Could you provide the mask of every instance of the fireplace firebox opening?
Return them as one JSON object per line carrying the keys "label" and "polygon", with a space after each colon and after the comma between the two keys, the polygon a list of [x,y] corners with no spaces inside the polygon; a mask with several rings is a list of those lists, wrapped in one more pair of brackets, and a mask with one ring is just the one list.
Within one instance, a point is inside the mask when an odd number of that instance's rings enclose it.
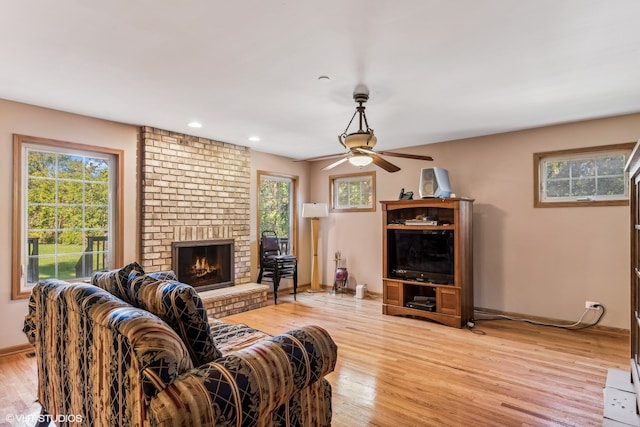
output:
{"label": "fireplace firebox opening", "polygon": [[183,241],[172,243],[172,268],[181,282],[189,284],[200,291],[229,287],[234,285],[234,241],[230,239],[215,239],[213,240]]}

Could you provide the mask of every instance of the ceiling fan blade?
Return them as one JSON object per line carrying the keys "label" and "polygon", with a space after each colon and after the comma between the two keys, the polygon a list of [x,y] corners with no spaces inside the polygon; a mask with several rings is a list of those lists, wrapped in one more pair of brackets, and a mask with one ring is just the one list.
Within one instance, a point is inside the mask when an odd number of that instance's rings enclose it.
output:
{"label": "ceiling fan blade", "polygon": [[380,153],[377,153],[368,148],[364,147],[357,147],[353,149],[353,150],[367,155],[372,158],[373,163],[391,173],[396,172],[400,170],[400,168],[393,164],[387,161],[378,155]]}
{"label": "ceiling fan blade", "polygon": [[338,153],[340,154],[335,154],[320,156],[310,158],[300,159],[296,159],[292,160],[295,162],[308,161],[317,161],[326,160],[343,156],[349,153]]}
{"label": "ceiling fan blade", "polygon": [[400,169],[399,167],[387,161],[381,157],[379,157],[376,153],[372,153],[371,156],[372,160],[374,164],[391,173],[399,171]]}
{"label": "ceiling fan blade", "polygon": [[433,159],[431,156],[427,156],[410,154],[393,152],[385,151],[380,151],[376,154],[405,158],[414,159],[418,160],[433,161]]}
{"label": "ceiling fan blade", "polygon": [[341,159],[322,168],[321,170],[329,170],[343,163],[348,160],[348,157],[345,157]]}
{"label": "ceiling fan blade", "polygon": [[357,151],[364,154],[371,155],[376,155],[376,153],[371,149],[367,147],[355,147],[351,150],[356,151]]}

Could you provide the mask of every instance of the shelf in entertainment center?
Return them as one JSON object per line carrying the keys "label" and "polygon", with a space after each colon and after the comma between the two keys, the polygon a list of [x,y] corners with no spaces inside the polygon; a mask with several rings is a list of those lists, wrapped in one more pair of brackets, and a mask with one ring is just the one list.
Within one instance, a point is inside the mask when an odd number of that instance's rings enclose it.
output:
{"label": "shelf in entertainment center", "polygon": [[[412,316],[434,321],[450,326],[461,328],[473,317],[472,224],[472,211],[473,199],[464,198],[432,199],[382,201],[383,225],[383,314]],[[407,231],[423,231],[432,233],[419,234],[421,238],[432,239],[428,236],[442,236],[438,231],[448,232],[453,240],[453,263],[452,272],[442,271],[431,271],[418,268],[411,274],[417,274],[425,281],[415,280],[413,276],[405,278],[395,277],[394,270],[406,267],[398,265],[396,239],[399,235],[397,230],[404,235],[411,234]],[[425,297],[433,298],[436,306],[428,309],[408,307]],[[445,224],[436,225],[415,224],[416,220],[432,221]],[[430,252],[423,252],[422,262],[428,259]],[[443,280],[449,280],[453,283],[439,283],[441,275]],[[413,221],[411,225],[403,224],[404,221]],[[424,246],[419,250],[425,251]]]}
{"label": "shelf in entertainment center", "polygon": [[434,282],[422,281],[408,279],[404,279],[395,277],[384,277],[383,280],[391,282],[420,285],[421,286],[442,287],[451,288],[456,286],[454,284],[438,283]]}
{"label": "shelf in entertainment center", "polygon": [[449,225],[415,225],[393,224],[388,224],[386,229],[395,229],[408,230],[406,229],[415,230],[422,230],[420,229],[429,230],[455,230],[455,226],[451,224]]}

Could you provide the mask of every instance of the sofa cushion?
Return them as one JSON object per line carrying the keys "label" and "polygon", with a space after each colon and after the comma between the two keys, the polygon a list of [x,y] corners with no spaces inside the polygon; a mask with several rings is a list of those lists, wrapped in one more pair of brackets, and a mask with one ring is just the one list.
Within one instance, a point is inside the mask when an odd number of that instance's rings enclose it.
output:
{"label": "sofa cushion", "polygon": [[[130,273],[126,287],[127,289],[128,300],[131,304],[138,305],[137,299],[140,288],[143,284],[147,285],[150,283],[161,281],[177,281],[178,279],[174,272],[171,270],[147,273],[142,273],[133,269]],[[141,280],[142,275],[149,280]]]}
{"label": "sofa cushion", "polygon": [[224,355],[231,353],[250,346],[260,341],[271,338],[272,336],[243,324],[231,324],[212,317],[209,321],[212,336],[219,351]]}
{"label": "sofa cushion", "polygon": [[132,271],[129,277],[128,288],[132,298],[132,304],[156,315],[166,322],[183,340],[192,358],[194,366],[200,366],[218,358],[222,355],[216,347],[207,318],[207,313],[199,296],[192,286],[173,280],[165,280],[162,274],[158,280],[158,274],[142,274],[136,271]]}
{"label": "sofa cushion", "polygon": [[166,271],[150,272],[144,273],[148,276],[153,278],[157,280],[178,280],[177,276],[173,270],[164,270]]}
{"label": "sofa cushion", "polygon": [[105,290],[128,303],[132,304],[132,299],[128,287],[128,278],[130,274],[135,271],[141,274],[145,274],[142,268],[137,262],[132,262],[124,267],[104,272],[95,272],[92,276],[92,284]]}

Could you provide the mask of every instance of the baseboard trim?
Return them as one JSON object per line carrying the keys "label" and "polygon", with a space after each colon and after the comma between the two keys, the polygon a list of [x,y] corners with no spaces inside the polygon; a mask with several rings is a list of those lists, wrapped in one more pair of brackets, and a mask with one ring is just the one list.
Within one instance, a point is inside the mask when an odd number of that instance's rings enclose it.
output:
{"label": "baseboard trim", "polygon": [[14,346],[4,348],[0,348],[0,358],[21,353],[34,351],[34,347],[30,344],[26,343],[28,344],[25,344]]}
{"label": "baseboard trim", "polygon": [[[537,316],[519,313],[511,312],[479,307],[475,307],[474,310],[484,312],[491,316],[491,314],[498,315],[502,315],[510,317],[515,317],[538,322],[553,324],[566,324],[571,322],[564,320],[552,318]],[[629,335],[630,331],[629,329],[610,327],[608,326],[596,325],[588,329],[598,330],[600,332],[618,335]]]}
{"label": "baseboard trim", "polygon": [[[293,293],[293,287],[280,287],[278,290],[278,295],[285,295]],[[333,290],[333,285],[323,285],[321,284],[319,289],[316,293],[326,292],[327,293]],[[304,293],[308,290],[310,290],[311,285],[309,284],[298,285],[297,290],[298,294]],[[367,297],[374,298],[381,297],[383,293],[373,292],[367,289]],[[347,288],[344,293],[347,294],[355,295],[355,289]],[[270,287],[268,294],[272,296],[274,291]],[[272,283],[266,283],[270,285]]]}

